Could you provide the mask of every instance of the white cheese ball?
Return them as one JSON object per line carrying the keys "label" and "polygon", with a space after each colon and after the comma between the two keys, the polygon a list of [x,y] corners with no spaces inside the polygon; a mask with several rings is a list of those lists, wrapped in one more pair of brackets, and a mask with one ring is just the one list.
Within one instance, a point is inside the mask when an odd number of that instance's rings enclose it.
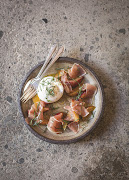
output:
{"label": "white cheese ball", "polygon": [[37,89],[38,95],[38,97],[43,101],[47,103],[53,103],[57,101],[62,97],[64,90],[62,83],[56,78],[52,76],[48,76],[48,77],[43,78],[40,82],[38,86],[38,91]]}

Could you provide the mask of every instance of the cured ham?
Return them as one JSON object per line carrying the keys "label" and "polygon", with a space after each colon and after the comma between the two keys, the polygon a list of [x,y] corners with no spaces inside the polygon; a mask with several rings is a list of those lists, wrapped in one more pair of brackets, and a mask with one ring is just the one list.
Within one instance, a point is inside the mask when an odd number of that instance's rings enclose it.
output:
{"label": "cured ham", "polygon": [[79,120],[79,116],[75,111],[74,112],[70,106],[65,106],[64,109],[68,110],[67,116],[66,116],[65,120],[68,121],[73,121],[78,122]]}
{"label": "cured ham", "polygon": [[85,102],[75,101],[77,100],[72,100],[71,105],[72,110],[78,114],[83,117],[85,117],[89,114],[88,110],[84,107]]}
{"label": "cured ham", "polygon": [[49,108],[44,106],[47,105],[42,101],[38,101],[40,102],[37,102],[32,105],[30,110],[28,110],[28,118],[26,118],[27,125],[28,124],[32,125],[36,124],[34,125],[38,124],[42,124],[43,125],[48,123],[48,121],[44,118],[43,113],[49,110]]}
{"label": "cured ham", "polygon": [[64,109],[69,111],[73,110],[71,108],[71,106],[65,106]]}
{"label": "cured ham", "polygon": [[80,106],[86,105],[85,104],[85,102],[77,101],[73,99],[72,100],[70,106],[71,104],[71,108],[73,108],[79,105]]}
{"label": "cured ham", "polygon": [[83,77],[78,77],[75,79],[68,79],[68,76],[66,72],[62,75],[64,76],[61,76],[61,82],[64,83],[68,82],[72,87],[75,87],[79,85],[82,81],[84,77],[82,76]]}
{"label": "cured ham", "polygon": [[31,119],[35,118],[35,110],[32,106],[30,110],[28,110],[28,117]]}
{"label": "cured ham", "polygon": [[81,99],[86,98],[92,98],[93,96],[97,90],[96,86],[92,85],[88,83],[84,84],[83,83],[82,91],[83,91],[80,97]]}
{"label": "cured ham", "polygon": [[82,77],[78,77],[78,78],[71,80],[67,81],[71,84],[72,87],[80,86],[79,85],[82,81],[84,79],[83,75]]}
{"label": "cured ham", "polygon": [[67,116],[66,116],[65,120],[70,121],[78,122],[79,120],[79,115],[83,117],[87,117],[85,116],[89,115],[89,110],[88,112],[87,108],[84,107],[85,103],[86,102],[83,102],[77,101],[73,99],[70,104],[70,106],[65,106],[64,109],[68,110]]}
{"label": "cured ham", "polygon": [[83,118],[89,115],[95,108],[95,106],[90,106],[86,108],[85,107],[85,102],[79,101],[77,101],[73,99],[72,100],[70,104],[70,106],[65,106],[64,109],[66,109],[68,112],[66,118],[63,120],[67,120],[65,121],[69,122],[67,125],[71,131],[72,130],[75,134],[76,133],[79,131],[79,116],[83,116],[81,117]]}
{"label": "cured ham", "polygon": [[72,96],[77,96],[80,90],[80,89],[82,86],[84,82],[83,81],[78,85],[80,86],[75,87],[72,92],[71,92],[67,95]]}
{"label": "cured ham", "polygon": [[61,81],[63,85],[66,92],[67,93],[71,93],[72,92],[74,87],[78,86],[82,81],[84,77],[82,76],[83,77],[79,77],[75,79],[68,79],[68,75],[65,71],[62,77],[61,75]]}
{"label": "cured ham", "polygon": [[79,64],[75,63],[74,63],[71,69],[68,70],[68,73],[70,77],[75,79],[76,78],[82,76],[83,76],[87,73],[86,72]]}
{"label": "cured ham", "polygon": [[62,120],[63,116],[63,113],[59,113],[54,116],[51,116],[48,123],[47,127],[49,131],[54,133],[59,134],[63,132],[63,118]]}
{"label": "cured ham", "polygon": [[71,93],[72,91],[72,87],[70,83],[68,82],[64,82],[63,85],[66,93]]}
{"label": "cured ham", "polygon": [[79,130],[79,123],[75,122],[72,122],[68,124],[69,129],[73,131],[75,133],[77,133]]}
{"label": "cured ham", "polygon": [[62,122],[63,114],[61,111],[60,113],[58,113],[54,116],[57,121]]}
{"label": "cured ham", "polygon": [[86,117],[89,113],[85,107],[80,105],[76,106],[73,108],[73,112],[74,111],[78,114],[83,117]]}
{"label": "cured ham", "polygon": [[66,93],[68,93],[72,92],[72,87],[68,80],[67,73],[65,71],[62,77],[61,75],[61,81],[64,87]]}
{"label": "cured ham", "polygon": [[74,121],[73,111],[72,113],[72,111],[68,111],[66,118],[63,120],[70,121]]}

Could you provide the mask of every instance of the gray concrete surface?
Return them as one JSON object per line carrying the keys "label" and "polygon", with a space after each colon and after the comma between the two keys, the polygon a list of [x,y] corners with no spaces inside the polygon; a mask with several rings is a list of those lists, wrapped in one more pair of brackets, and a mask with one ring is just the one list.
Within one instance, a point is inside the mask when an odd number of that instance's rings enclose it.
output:
{"label": "gray concrete surface", "polygon": [[[0,180],[93,180],[129,180],[129,117],[128,113],[129,109],[129,51],[129,0],[105,0],[101,1],[95,0],[42,0],[1,0],[0,5],[0,46],[1,44],[0,53],[1,58],[0,61]],[[44,142],[40,140],[30,133],[21,120],[21,117],[18,110],[18,104],[17,100],[19,93],[19,87],[27,72],[35,65],[46,57],[49,47],[54,43],[67,46],[64,56],[73,57],[85,62],[92,67],[101,80],[104,86],[106,107],[102,120],[94,131],[82,141],[73,144],[65,145],[57,145]]]}

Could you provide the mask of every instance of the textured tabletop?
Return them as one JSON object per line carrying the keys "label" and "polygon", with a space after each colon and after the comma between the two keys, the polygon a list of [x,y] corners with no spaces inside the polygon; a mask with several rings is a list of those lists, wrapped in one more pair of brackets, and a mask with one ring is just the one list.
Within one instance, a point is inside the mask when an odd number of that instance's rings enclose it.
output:
{"label": "textured tabletop", "polygon": [[[128,113],[129,109],[129,40],[129,0],[105,0],[101,1],[95,0],[19,0],[1,0],[0,5],[0,12],[1,16],[0,25],[0,109],[0,180],[125,180],[129,179],[129,117]],[[44,60],[50,47],[54,43],[61,45],[65,45],[66,49],[63,55],[81,60],[91,67],[96,73],[100,79],[103,85],[105,94],[105,110],[102,118],[95,130],[88,136],[79,142],[67,145],[61,145],[51,144],[40,140],[31,133],[26,127],[22,121],[18,108],[18,97],[21,83],[29,70],[40,62]]]}

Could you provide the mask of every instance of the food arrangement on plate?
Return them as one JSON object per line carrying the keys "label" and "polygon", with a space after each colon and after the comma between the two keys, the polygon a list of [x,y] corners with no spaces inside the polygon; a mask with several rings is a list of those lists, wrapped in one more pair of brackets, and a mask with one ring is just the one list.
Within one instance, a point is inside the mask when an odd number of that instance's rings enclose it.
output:
{"label": "food arrangement on plate", "polygon": [[43,140],[53,143],[68,143],[75,142],[83,138],[91,132],[97,124],[99,120],[102,115],[103,109],[103,89],[100,81],[96,75],[91,68],[84,63],[76,59],[71,58],[67,57],[60,57],[64,49],[63,45],[58,51],[56,45],[51,47],[51,48],[45,61],[38,64],[37,66],[33,67],[26,77],[21,86],[19,100],[19,106],[22,117],[24,122],[27,127],[34,135]]}
{"label": "food arrangement on plate", "polygon": [[[28,109],[28,115],[25,119],[27,124],[28,124],[33,127],[36,126],[46,126],[49,132],[59,134],[65,132],[67,128],[77,134],[80,130],[80,122],[86,121],[88,122],[93,114],[94,109],[96,108],[94,105],[94,98],[97,92],[97,87],[93,84],[84,81],[84,77],[85,77],[87,72],[86,71],[82,66],[77,63],[73,63],[71,67],[67,67],[67,68],[60,67],[55,74],[49,74],[41,79],[41,80],[38,85],[37,92],[37,94],[32,98],[33,102],[30,109]],[[62,101],[63,110],[62,111],[58,111],[59,107],[54,107],[55,103],[61,102],[59,101]],[[63,97],[69,97],[64,100],[63,101]],[[67,101],[67,106],[65,102],[65,101]],[[54,109],[56,113],[54,115]]]}

